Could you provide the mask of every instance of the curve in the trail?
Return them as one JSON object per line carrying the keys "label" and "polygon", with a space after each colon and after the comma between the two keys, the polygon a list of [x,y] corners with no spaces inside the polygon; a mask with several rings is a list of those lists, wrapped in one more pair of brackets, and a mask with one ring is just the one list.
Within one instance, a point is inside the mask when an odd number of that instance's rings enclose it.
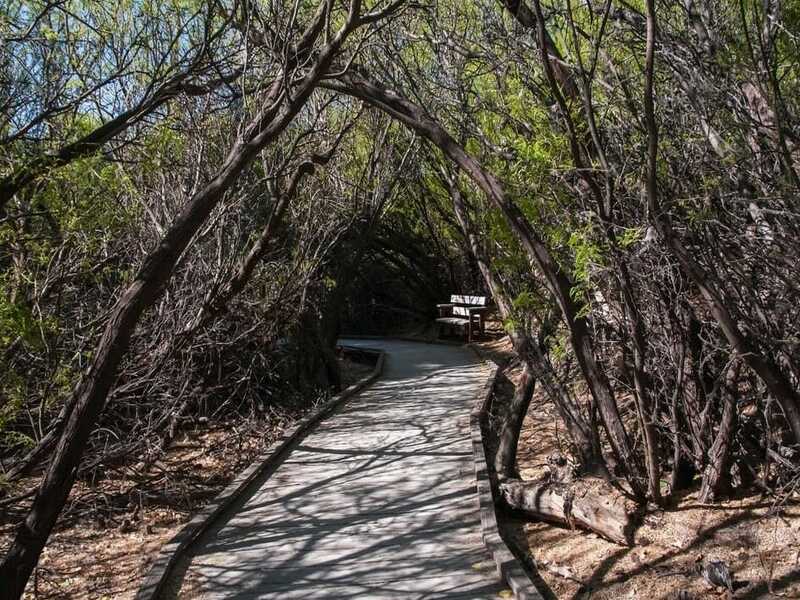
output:
{"label": "curve in the trail", "polygon": [[481,542],[471,451],[469,420],[470,406],[485,382],[487,370],[466,348],[389,340],[343,340],[347,345],[380,348],[388,353],[383,377],[302,438],[280,464],[254,485],[249,493],[195,545],[182,569],[181,598],[381,599],[428,599],[432,598],[477,599],[508,597]]}

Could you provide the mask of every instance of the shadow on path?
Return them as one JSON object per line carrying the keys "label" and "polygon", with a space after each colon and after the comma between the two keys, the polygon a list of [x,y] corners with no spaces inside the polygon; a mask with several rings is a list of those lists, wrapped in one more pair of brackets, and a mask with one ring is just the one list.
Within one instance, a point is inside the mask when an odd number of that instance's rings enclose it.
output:
{"label": "shadow on path", "polygon": [[503,589],[495,573],[494,564],[482,544],[475,492],[469,428],[469,414],[472,402],[484,384],[486,371],[467,349],[409,342],[373,340],[363,342],[347,340],[347,344],[383,348],[388,354],[383,378],[350,401],[295,444],[283,461],[255,482],[226,515],[197,542],[175,574],[172,590],[182,587],[181,597],[248,599],[255,598],[419,598],[497,598]]}

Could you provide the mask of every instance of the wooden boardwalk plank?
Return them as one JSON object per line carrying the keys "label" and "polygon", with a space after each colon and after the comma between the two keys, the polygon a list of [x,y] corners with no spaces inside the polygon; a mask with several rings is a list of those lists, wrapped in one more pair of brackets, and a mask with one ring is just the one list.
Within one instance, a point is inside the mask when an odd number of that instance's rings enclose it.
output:
{"label": "wooden boardwalk plank", "polygon": [[216,599],[417,598],[485,599],[508,596],[481,541],[469,428],[469,414],[473,400],[484,384],[487,370],[465,348],[396,341],[371,340],[347,344],[382,348],[389,353],[383,378],[355,397],[297,443],[290,454],[194,546],[182,570],[186,582],[179,597]]}

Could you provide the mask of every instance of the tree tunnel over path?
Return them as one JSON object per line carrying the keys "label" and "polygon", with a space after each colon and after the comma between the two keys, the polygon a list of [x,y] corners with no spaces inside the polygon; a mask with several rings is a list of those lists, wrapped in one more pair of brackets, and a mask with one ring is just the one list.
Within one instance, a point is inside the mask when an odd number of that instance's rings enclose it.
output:
{"label": "tree tunnel over path", "polygon": [[[7,0],[0,9],[0,544],[0,600],[19,600],[34,583],[37,566],[53,532],[85,519],[121,527],[144,511],[185,497],[176,473],[157,473],[162,458],[191,435],[254,433],[262,445],[344,383],[335,345],[342,333],[389,335],[431,327],[436,305],[456,293],[491,296],[494,331],[508,347],[509,365],[522,374],[498,413],[498,451],[492,459],[508,505],[525,510],[541,496],[572,499],[587,484],[629,504],[613,528],[587,524],[615,543],[630,544],[634,516],[671,507],[692,493],[701,505],[759,492],[774,498],[777,511],[800,491],[800,12],[785,2],[554,0],[135,0]],[[520,433],[536,394],[551,402],[564,437],[542,481],[522,481],[516,458]],[[389,432],[378,422],[347,442],[370,444]],[[414,415],[413,427],[436,426],[435,411]],[[426,387],[409,375],[409,402]],[[388,470],[372,481],[378,505]],[[290,494],[326,482],[292,482]],[[576,523],[562,502],[556,522]],[[180,509],[190,514],[198,505],[186,498]],[[428,480],[408,480],[411,492]]]}

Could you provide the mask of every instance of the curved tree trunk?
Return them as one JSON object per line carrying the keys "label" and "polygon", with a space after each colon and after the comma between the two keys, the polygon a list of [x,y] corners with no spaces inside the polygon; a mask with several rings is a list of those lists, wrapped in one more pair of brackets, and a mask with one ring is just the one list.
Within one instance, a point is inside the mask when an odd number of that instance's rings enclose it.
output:
{"label": "curved tree trunk", "polygon": [[659,137],[655,115],[654,92],[654,76],[655,42],[657,26],[654,0],[647,0],[647,46],[644,105],[648,144],[647,195],[649,218],[689,277],[700,291],[717,323],[734,350],[759,377],[780,405],[796,441],[800,442],[800,394],[793,387],[778,365],[759,350],[757,345],[739,326],[729,307],[732,303],[726,296],[725,292],[714,285],[713,280],[687,250],[673,231],[668,215],[659,202],[657,188],[657,160]]}
{"label": "curved tree trunk", "polygon": [[529,364],[525,362],[522,374],[519,381],[516,385],[515,393],[507,407],[498,438],[498,445],[494,461],[494,465],[497,475],[501,480],[513,477],[519,477],[516,468],[516,463],[518,444],[524,420],[534,393],[536,381],[533,371]]}
{"label": "curved tree trunk", "polygon": [[[262,149],[282,132],[304,105],[329,66],[335,54],[356,24],[357,15],[353,15],[326,46],[320,49],[314,64],[289,97],[284,92],[282,79],[278,79],[266,94],[263,111],[251,122],[243,137],[230,152],[221,170],[213,180],[191,198],[156,248],[149,254],[134,280],[114,307],[103,335],[96,348],[90,368],[73,393],[71,400],[74,404],[51,462],[45,474],[27,517],[16,533],[13,543],[0,568],[0,579],[4,584],[0,591],[0,600],[12,600],[20,597],[72,487],[84,448],[101,412],[142,313],[161,296],[181,254],[225,192]],[[325,20],[325,11],[320,9],[303,39],[309,46],[317,36]]]}
{"label": "curved tree trunk", "polygon": [[[529,332],[516,325],[510,332],[509,336],[516,353],[525,364],[523,377],[508,408],[499,436],[500,447],[495,457],[495,469],[499,476],[512,476],[515,471],[518,440],[534,389],[536,380],[540,380],[550,395],[579,453],[582,465],[591,471],[606,472],[596,428],[590,427],[572,398],[552,383],[552,374],[541,344],[537,344]],[[495,274],[470,220],[463,196],[455,180],[445,172],[443,178],[452,198],[454,210],[460,227],[467,240],[471,252],[504,320],[512,318],[511,303],[503,286]],[[540,332],[540,338],[544,338],[544,332]]]}
{"label": "curved tree trunk", "polygon": [[727,371],[724,384],[720,389],[720,394],[723,400],[723,410],[719,428],[708,454],[708,462],[704,474],[699,498],[700,502],[712,502],[730,489],[730,474],[732,447],[737,420],[735,386],[739,371],[740,361],[735,358]]}

